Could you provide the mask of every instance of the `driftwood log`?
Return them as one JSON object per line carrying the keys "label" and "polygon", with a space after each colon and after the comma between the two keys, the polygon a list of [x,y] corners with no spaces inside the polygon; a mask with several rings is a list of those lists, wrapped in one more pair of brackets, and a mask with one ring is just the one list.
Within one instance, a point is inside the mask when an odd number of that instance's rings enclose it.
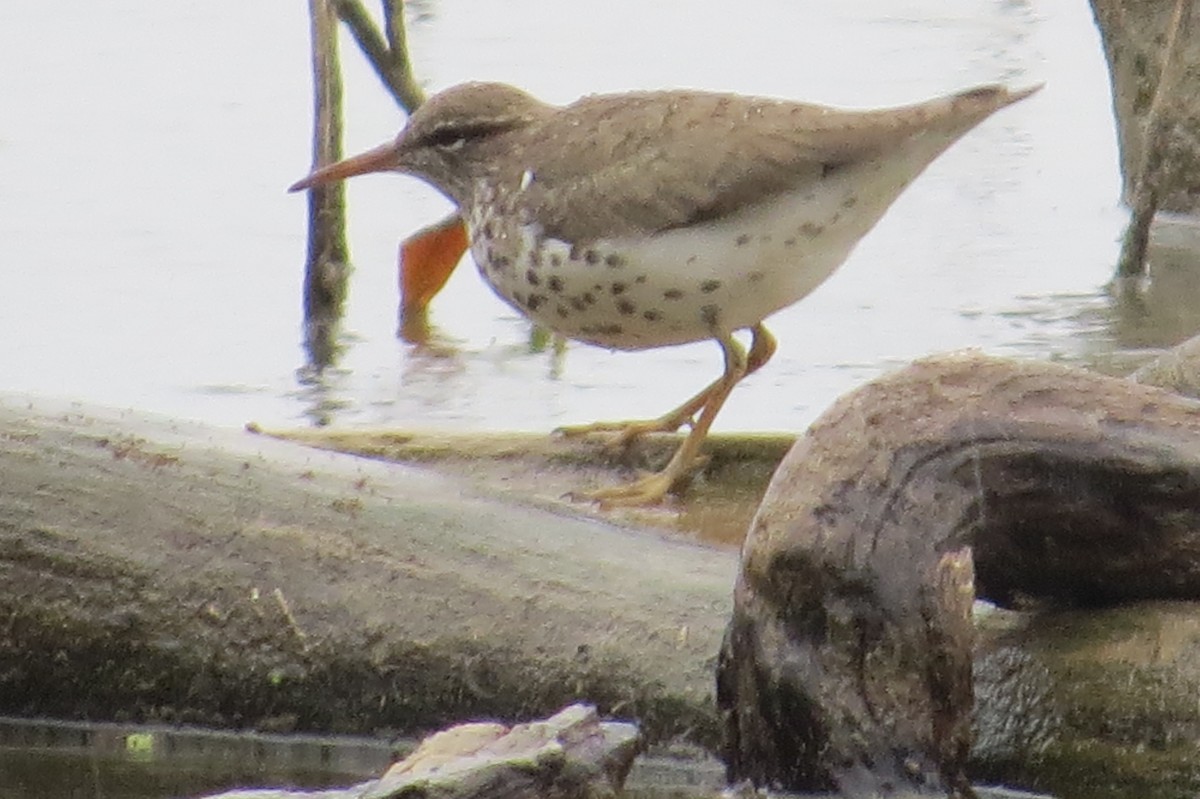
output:
{"label": "driftwood log", "polygon": [[713,709],[712,663],[729,610],[735,554],[497,498],[461,480],[228,429],[6,396],[0,409],[0,715],[186,723],[273,731],[418,732],[476,718],[527,719],[547,715],[583,697],[610,714],[638,719],[647,735],[713,742],[718,736]]}
{"label": "driftwood log", "polygon": [[[738,565],[735,553],[694,546],[648,531],[573,517],[570,507],[523,505],[499,463],[519,462],[551,483],[598,475],[555,450],[538,463],[520,461],[515,440],[497,463],[457,478],[200,425],[10,395],[0,401],[0,713],[21,716],[193,723],[225,728],[416,733],[475,718],[530,719],[582,698],[597,703],[604,714],[637,720],[649,737],[713,744],[719,736],[711,679]],[[1200,791],[1200,759],[1193,744],[1200,713],[1189,697],[1200,691],[1200,611],[1183,602],[1103,610],[1008,614],[1001,630],[985,623],[975,658],[976,744],[971,776],[1058,792],[1090,776],[1145,796],[1168,780],[1186,796]],[[1035,422],[1051,431],[1073,431],[1101,457],[1091,479],[1129,462],[1108,458],[1098,440],[1112,434],[1116,453],[1155,452],[1138,481],[1095,493],[1100,511],[1070,501],[1060,516],[1030,478],[1027,493],[972,493],[959,486],[925,506],[930,536],[952,519],[956,501],[987,510],[1022,502],[1051,516],[988,515],[978,530],[1003,520],[1039,541],[1113,508],[1194,444],[1193,406],[1165,393],[1056,367],[956,357],[922,362],[838,403],[796,449],[823,456],[787,466],[799,502],[825,493],[848,500],[871,485],[896,489],[862,508],[892,507],[897,520],[920,508],[921,479],[901,487],[882,481],[884,465],[912,463],[914,480],[950,462],[951,444],[914,462],[920,430],[971,439],[971,413],[992,410],[974,425],[984,478],[1005,476],[1001,431]],[[939,650],[921,649],[906,665],[903,650],[860,649],[880,678],[850,686],[841,720],[856,724],[864,689],[873,701],[914,697],[898,730],[921,744],[931,685],[967,692],[953,681],[962,669],[954,636]],[[970,597],[963,551],[949,546],[941,563],[948,610]],[[904,596],[898,567],[925,568],[930,561],[914,556],[867,566],[893,569],[888,597]],[[925,643],[946,632],[900,615],[896,629]],[[1031,587],[1006,587],[1003,568],[991,576],[988,590],[1037,601]],[[830,609],[870,609],[869,581]],[[1046,484],[1072,500],[1070,459]],[[744,704],[733,718],[749,733],[765,711]],[[960,733],[961,708],[947,705],[941,730]],[[829,686],[854,665],[831,656]],[[754,672],[726,664],[724,688]],[[890,682],[902,666],[916,664],[916,680]],[[744,748],[735,754],[743,768],[763,751]],[[855,483],[845,472],[855,456],[865,470]],[[1176,472],[1175,490],[1184,490],[1193,465]],[[892,703],[879,701],[879,725],[887,727]],[[749,560],[761,571],[770,560],[759,550]],[[763,724],[759,744],[773,742],[774,728]],[[781,657],[801,651],[780,637]],[[739,590],[760,590],[763,571]],[[932,592],[913,600],[937,606]],[[1002,398],[1026,397],[1010,409]]]}
{"label": "driftwood log", "polygon": [[1003,361],[970,354],[929,359],[866,386],[840,400],[799,440],[778,469],[749,532],[720,664],[718,699],[725,715],[726,756],[730,777],[794,791],[837,790],[853,796],[902,790],[972,796],[966,769],[971,740],[973,631],[969,613],[976,595],[1005,606],[1034,601],[1092,605],[1147,598],[1200,597],[1200,405],[1161,390],[1063,367]]}
{"label": "driftwood log", "polygon": [[1178,394],[1200,400],[1200,336],[1194,336],[1160,355],[1150,362],[1145,364],[1135,372],[1132,378],[1142,384],[1162,387]]}

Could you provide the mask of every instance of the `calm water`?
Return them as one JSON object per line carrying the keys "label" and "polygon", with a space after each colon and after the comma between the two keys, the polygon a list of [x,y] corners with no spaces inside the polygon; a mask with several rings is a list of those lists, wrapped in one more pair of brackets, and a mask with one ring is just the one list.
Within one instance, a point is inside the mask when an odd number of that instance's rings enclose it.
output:
{"label": "calm water", "polygon": [[234,734],[197,730],[82,723],[51,723],[0,718],[0,794],[7,799],[158,799],[214,793],[237,786],[264,786],[298,788],[338,787],[356,784],[380,775],[394,759],[394,749],[384,741],[360,738]]}
{"label": "calm water", "polygon": [[[432,309],[445,350],[419,353],[396,339],[396,246],[400,238],[449,210],[440,196],[415,180],[389,176],[360,179],[349,192],[354,260],[345,356],[318,391],[300,384],[300,308],[306,203],[283,188],[308,170],[310,98],[306,4],[286,1],[240,3],[100,1],[53,14],[35,2],[0,4],[0,252],[7,282],[0,300],[0,388],[71,397],[229,424],[300,425],[319,415],[337,424],[544,430],[562,423],[656,414],[717,374],[720,353],[709,343],[631,355],[572,345],[563,357],[530,351],[528,325],[491,295],[466,263]],[[596,91],[675,86],[717,88],[863,106],[901,103],[983,82],[1048,83],[1043,94],[990,120],[928,170],[827,285],[771,322],[782,344],[775,361],[736,392],[716,426],[731,429],[800,429],[840,394],[882,371],[933,351],[975,346],[999,354],[1102,361],[1132,345],[1154,347],[1199,325],[1191,315],[1175,330],[1126,340],[1104,293],[1124,220],[1105,67],[1086,0],[861,0],[857,2],[607,2],[431,0],[412,3],[411,44],[422,80],[432,89],[479,77],[512,82],[555,102]],[[390,138],[404,120],[347,40],[347,150],[354,151]]]}

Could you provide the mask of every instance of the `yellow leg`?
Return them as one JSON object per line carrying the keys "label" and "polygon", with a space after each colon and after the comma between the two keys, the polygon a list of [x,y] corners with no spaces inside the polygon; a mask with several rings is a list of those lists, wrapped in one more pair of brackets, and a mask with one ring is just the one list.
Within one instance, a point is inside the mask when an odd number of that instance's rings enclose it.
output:
{"label": "yellow leg", "polygon": [[777,346],[777,342],[773,335],[764,326],[761,322],[751,328],[752,338],[751,347],[748,354],[746,376],[752,374],[768,362],[775,353]]}
{"label": "yellow leg", "polygon": [[[555,432],[560,435],[574,437],[606,432],[617,433],[606,444],[607,448],[614,450],[624,449],[643,434],[658,432],[674,432],[684,425],[694,426],[696,414],[706,407],[713,393],[721,387],[725,379],[724,375],[679,406],[663,415],[654,419],[605,422],[558,428]],[[751,374],[767,362],[775,353],[777,342],[760,322],[751,328],[752,336],[751,348],[746,359],[745,376]]]}
{"label": "yellow leg", "polygon": [[[658,503],[681,481],[688,477],[697,465],[701,446],[713,421],[732,390],[749,372],[749,359],[745,350],[729,333],[723,333],[716,337],[724,352],[725,367],[723,375],[703,392],[703,406],[698,418],[692,423],[690,432],[665,468],[660,472],[642,477],[630,484],[580,493],[578,497],[598,501],[602,507],[617,506],[648,505]],[[767,340],[774,344],[768,333]]]}

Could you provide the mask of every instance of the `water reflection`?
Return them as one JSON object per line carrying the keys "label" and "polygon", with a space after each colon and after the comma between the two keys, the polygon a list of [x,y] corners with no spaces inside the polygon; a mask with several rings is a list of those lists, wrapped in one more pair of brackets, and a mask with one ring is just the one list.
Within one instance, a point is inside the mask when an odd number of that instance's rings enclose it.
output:
{"label": "water reflection", "polygon": [[344,396],[345,392],[344,386],[350,375],[349,371],[329,366],[315,365],[308,363],[296,369],[296,378],[299,388],[295,393],[303,405],[305,416],[311,425],[321,427],[331,424],[340,412],[351,406],[351,401]]}
{"label": "water reflection", "polygon": [[1154,349],[1172,346],[1195,334],[1200,327],[1200,250],[1152,242],[1147,255],[1149,279],[1115,291],[1111,321],[1113,341],[1121,348]]}
{"label": "water reflection", "polygon": [[98,724],[0,719],[0,781],[5,799],[41,799],[48,797],[155,799],[171,796],[192,796],[240,786],[315,788],[352,784],[379,775],[395,757],[395,748],[385,742],[371,739],[224,733],[202,730]]}

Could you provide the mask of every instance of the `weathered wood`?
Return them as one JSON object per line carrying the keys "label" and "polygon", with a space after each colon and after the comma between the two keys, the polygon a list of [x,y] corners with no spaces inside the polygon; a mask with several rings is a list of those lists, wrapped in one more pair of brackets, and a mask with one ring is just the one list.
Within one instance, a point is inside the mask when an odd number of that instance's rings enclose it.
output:
{"label": "weathered wood", "polygon": [[1200,400],[1200,335],[1191,338],[1163,353],[1152,361],[1144,365],[1133,374],[1132,378],[1142,384],[1161,387],[1178,394]]}
{"label": "weathered wood", "polygon": [[683,735],[696,742],[717,739],[711,663],[730,604],[735,555],[624,528],[490,497],[462,481],[241,432],[95,410],[83,415],[47,401],[0,402],[0,714],[195,723],[230,728],[410,733],[480,717],[522,719],[550,713],[578,698],[639,722],[651,737]]}
{"label": "weathered wood", "polygon": [[[1200,38],[1194,34],[1195,10],[1188,5],[1154,0],[1091,0],[1109,68],[1127,200],[1132,198],[1143,162],[1153,156],[1148,138],[1164,136],[1160,153],[1164,168],[1160,208],[1177,213],[1190,213],[1200,210],[1200,197],[1195,190],[1200,184],[1200,149],[1196,144],[1200,130],[1200,98],[1193,89],[1200,80]],[[1176,25],[1187,26],[1174,34],[1175,48],[1169,47]],[[1169,58],[1175,59],[1175,67],[1163,73]],[[1165,73],[1169,86],[1159,86]],[[1177,12],[1183,14],[1176,23]]]}
{"label": "weathered wood", "polygon": [[1028,599],[1094,605],[1138,598],[1200,597],[1200,405],[1157,389],[1053,365],[1004,361],[969,354],[928,359],[857,390],[836,403],[794,446],[773,478],[746,543],[719,672],[719,702],[726,717],[726,757],[731,777],[793,790],[839,789],[854,794],[898,788],[970,796],[965,770],[970,741],[972,637],[968,614],[974,594],[1007,605]]}
{"label": "weathered wood", "polygon": [[548,719],[508,727],[494,722],[461,724],[426,738],[413,753],[390,768],[381,778],[346,789],[314,792],[270,791],[235,791],[213,795],[208,799],[399,799],[403,797],[425,797],[429,799],[610,799],[620,791],[640,746],[637,726],[618,722],[602,722],[593,707],[573,704]]}
{"label": "weathered wood", "polygon": [[[168,722],[277,730],[414,732],[477,718],[528,719],[574,699],[592,699],[617,717],[637,719],[651,734],[711,744],[717,727],[712,696],[712,660],[729,613],[736,558],[641,531],[578,520],[572,509],[543,498],[562,483],[609,479],[593,446],[532,436],[505,440],[392,436],[372,452],[421,460],[464,479],[443,479],[410,468],[317,451],[245,433],[12,397],[0,401],[0,714]],[[1193,650],[1175,634],[1200,625],[1196,607],[1181,603],[1168,611],[1137,607],[1089,627],[1072,621],[1070,646],[1060,623],[1027,624],[1020,635],[987,633],[975,664],[977,717],[985,721],[973,774],[1056,791],[1103,767],[1102,778],[1139,796],[1161,781],[1200,787],[1200,763],[1191,763],[1188,730],[1200,729],[1200,718],[1177,699],[1200,686]],[[1006,424],[1036,416],[1055,423],[1114,425],[1129,435],[1169,420],[1179,400],[1153,391],[1153,405],[1130,404],[1145,388],[1120,389],[1075,371],[1027,364],[1006,367],[1043,376],[1046,391],[1012,380],[1035,393],[1010,416],[1006,405],[995,416]],[[983,401],[966,390],[974,378],[933,383],[928,362],[909,371],[908,393],[893,390],[895,425],[907,424],[921,407],[963,414]],[[727,481],[747,479],[744,461],[770,459],[780,440],[718,440],[707,491],[722,502]],[[888,441],[875,433],[856,444],[829,438],[823,459],[809,464],[814,476],[839,473],[852,453]],[[962,600],[965,563],[954,555],[942,561],[949,604]],[[880,655],[872,691],[887,691],[894,663]],[[878,478],[879,464],[914,456],[878,451],[864,479]],[[940,665],[931,671],[953,695],[955,672]],[[1109,408],[1113,396],[1121,407],[1144,410],[1149,422]],[[651,440],[642,454],[652,458],[671,443]],[[1135,674],[1129,664],[1145,650],[1150,656]],[[917,512],[901,491],[894,507]],[[944,397],[941,406],[921,401],[922,392]],[[897,682],[896,692],[922,688]]]}
{"label": "weathered wood", "polygon": [[[1161,67],[1158,75],[1152,79],[1154,84],[1153,96],[1141,123],[1142,143],[1136,164],[1127,166],[1131,219],[1125,235],[1118,263],[1117,276],[1126,278],[1145,273],[1151,222],[1156,213],[1169,176],[1169,167],[1165,160],[1168,143],[1168,126],[1176,121],[1168,119],[1167,106],[1179,104],[1176,97],[1192,90],[1181,83],[1184,71],[1183,54],[1189,35],[1192,0],[1175,0],[1174,11],[1169,18],[1158,57]],[[1192,149],[1191,158],[1200,157],[1200,153]]]}
{"label": "weathered wood", "polygon": [[1049,608],[1036,612],[992,612],[985,615],[973,668],[976,705],[972,776],[981,781],[1036,787],[1058,797],[1200,797],[1200,705],[1200,604],[1183,601],[1149,601],[1106,608]]}
{"label": "weathered wood", "polygon": [[1131,208],[1131,219],[1125,237],[1117,269],[1117,279],[1128,280],[1147,273],[1146,252],[1152,219],[1158,210],[1179,213],[1195,213],[1200,207],[1200,99],[1194,89],[1200,79],[1200,38],[1194,34],[1194,0],[1167,2],[1116,0],[1091,0],[1108,62],[1119,140],[1125,197]]}

